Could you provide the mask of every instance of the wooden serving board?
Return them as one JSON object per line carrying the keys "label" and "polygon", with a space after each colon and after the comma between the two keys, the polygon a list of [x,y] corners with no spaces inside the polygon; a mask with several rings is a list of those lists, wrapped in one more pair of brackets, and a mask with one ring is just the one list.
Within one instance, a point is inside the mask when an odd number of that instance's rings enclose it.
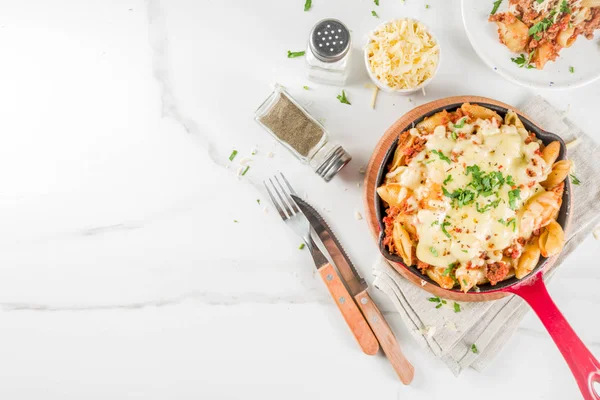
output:
{"label": "wooden serving board", "polygon": [[[365,172],[364,187],[365,216],[370,230],[375,240],[378,241],[380,231],[379,222],[376,215],[375,202],[377,175],[386,153],[396,138],[404,128],[425,114],[436,109],[454,104],[461,104],[466,102],[475,103],[479,102],[497,105],[513,110],[531,121],[529,117],[513,106],[488,98],[476,96],[456,96],[437,100],[424,104],[413,109],[398,119],[383,135],[375,147]],[[499,292],[487,293],[464,293],[447,290],[423,280],[401,264],[393,263],[388,261],[396,271],[411,282],[436,296],[452,300],[468,302],[489,301],[505,297],[508,293]],[[547,261],[545,268],[548,269],[555,262],[557,257],[553,257]]]}

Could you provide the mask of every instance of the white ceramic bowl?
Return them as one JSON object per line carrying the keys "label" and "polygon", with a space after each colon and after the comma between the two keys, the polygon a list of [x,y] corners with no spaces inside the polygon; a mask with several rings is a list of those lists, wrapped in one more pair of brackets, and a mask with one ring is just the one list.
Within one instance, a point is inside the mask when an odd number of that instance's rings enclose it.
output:
{"label": "white ceramic bowl", "polygon": [[423,25],[438,45],[438,61],[432,76],[414,88],[406,89],[397,89],[389,87],[386,83],[379,80],[373,73],[370,67],[367,47],[370,42],[370,33],[367,39],[367,43],[363,49],[365,65],[368,75],[375,85],[382,91],[388,93],[402,95],[408,95],[424,89],[436,76],[441,62],[441,49],[439,46],[439,42],[436,37],[428,26],[417,19],[411,18],[397,18],[399,19],[388,20],[379,25],[371,32],[375,32],[385,25],[391,22],[402,19],[409,19]]}

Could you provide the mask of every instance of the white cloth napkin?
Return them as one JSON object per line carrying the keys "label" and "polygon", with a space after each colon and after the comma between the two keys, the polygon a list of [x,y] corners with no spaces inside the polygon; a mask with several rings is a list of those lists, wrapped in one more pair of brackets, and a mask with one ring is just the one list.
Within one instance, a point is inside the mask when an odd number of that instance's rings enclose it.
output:
{"label": "white cloth napkin", "polygon": [[[510,296],[497,301],[473,303],[460,303],[461,312],[454,312],[454,302],[449,301],[437,310],[434,303],[428,300],[432,295],[402,277],[383,258],[379,258],[373,267],[375,276],[374,285],[389,297],[411,331],[420,344],[445,362],[456,376],[467,366],[481,372],[487,366],[517,328],[529,308],[522,299],[516,296]],[[600,185],[592,184],[600,174],[600,164],[596,162],[600,146],[582,132],[569,120],[563,117],[563,113],[552,106],[541,97],[537,96],[528,100],[521,110],[548,131],[558,134],[568,143],[577,139],[576,146],[568,150],[568,158],[574,162],[574,172],[581,182],[579,186],[573,185],[574,193],[573,215],[565,247],[558,260],[546,275],[545,280],[550,279],[554,271],[564,260],[590,233],[600,221]],[[474,344],[478,352],[471,351]]]}

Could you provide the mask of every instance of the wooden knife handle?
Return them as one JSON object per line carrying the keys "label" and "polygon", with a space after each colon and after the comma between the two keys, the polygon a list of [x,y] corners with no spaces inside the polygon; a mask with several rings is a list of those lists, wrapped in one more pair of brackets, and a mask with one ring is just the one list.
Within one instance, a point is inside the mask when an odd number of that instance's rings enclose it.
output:
{"label": "wooden knife handle", "polygon": [[320,275],[353,334],[364,353],[370,355],[376,355],[379,349],[379,344],[369,325],[346,288],[341,279],[332,265],[329,263],[318,269]]}
{"label": "wooden knife handle", "polygon": [[406,358],[403,353],[390,327],[384,318],[377,306],[369,295],[366,290],[355,296],[356,301],[376,336],[383,350],[402,383],[407,385],[412,382],[414,375],[414,368]]}

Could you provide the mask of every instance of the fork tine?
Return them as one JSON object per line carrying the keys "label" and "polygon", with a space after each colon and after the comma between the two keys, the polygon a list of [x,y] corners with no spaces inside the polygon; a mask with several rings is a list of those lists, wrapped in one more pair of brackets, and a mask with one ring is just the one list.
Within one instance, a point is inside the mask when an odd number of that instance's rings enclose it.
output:
{"label": "fork tine", "polygon": [[300,197],[291,186],[289,182],[281,172],[280,173],[280,174],[282,178],[286,184],[289,189],[291,193],[292,194],[296,196],[296,197]]}
{"label": "fork tine", "polygon": [[[286,199],[290,205],[295,214],[300,212],[300,211],[295,202],[290,196],[287,191],[280,182],[276,175],[275,179],[281,188],[283,192]],[[288,187],[292,193],[292,194],[296,195],[294,191],[289,183],[285,178],[282,173],[280,173],[283,179],[285,180]]]}
{"label": "fork tine", "polygon": [[269,180],[272,186],[275,193],[279,199],[283,208],[287,214],[288,218],[294,215],[294,214],[285,201],[277,188],[273,182],[271,178],[269,178]]}
{"label": "fork tine", "polygon": [[268,186],[266,181],[263,181],[263,183],[271,200],[278,212],[281,217],[284,221],[288,218],[281,207],[276,200]]}

